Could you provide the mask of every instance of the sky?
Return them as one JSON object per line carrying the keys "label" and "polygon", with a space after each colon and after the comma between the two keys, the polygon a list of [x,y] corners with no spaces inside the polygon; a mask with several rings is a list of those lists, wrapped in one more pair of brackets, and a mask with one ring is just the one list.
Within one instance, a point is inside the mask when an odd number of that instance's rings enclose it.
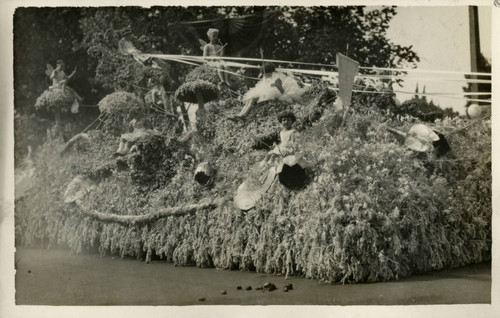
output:
{"label": "sky", "polygon": [[[387,33],[389,39],[398,44],[408,46],[413,44],[413,49],[422,60],[417,65],[417,69],[467,72],[471,71],[470,59],[469,28],[469,12],[467,6],[449,7],[397,7],[398,14],[393,18]],[[404,87],[397,90],[414,92],[417,82],[421,93],[424,84],[428,93],[441,93],[458,94],[462,93],[462,86],[466,86],[464,82],[444,82],[409,79],[405,81]],[[478,13],[481,51],[486,58],[491,61],[491,7],[479,7]],[[465,112],[465,101],[458,99],[454,99],[439,97],[426,97],[442,108],[451,107],[463,115]],[[412,98],[412,94],[397,94],[397,98],[402,102]],[[412,77],[419,77],[444,76],[444,75],[416,74]],[[462,78],[456,75],[452,78]]]}

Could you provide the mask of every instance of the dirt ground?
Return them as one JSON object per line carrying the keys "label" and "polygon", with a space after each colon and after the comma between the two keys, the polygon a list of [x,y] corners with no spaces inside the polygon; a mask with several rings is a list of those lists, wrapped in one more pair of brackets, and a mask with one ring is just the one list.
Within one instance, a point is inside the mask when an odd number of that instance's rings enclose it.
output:
{"label": "dirt ground", "polygon": [[[387,282],[367,284],[337,285],[321,284],[314,280],[296,278],[286,279],[282,276],[266,275],[252,272],[230,271],[192,267],[176,267],[163,261],[154,261],[149,264],[132,259],[108,256],[104,257],[94,254],[73,255],[67,250],[28,249],[22,248],[16,251],[16,305],[23,305],[218,305],[406,305],[429,304],[486,304],[491,302],[491,263],[485,263],[413,276]],[[272,283],[278,288],[273,291],[256,290],[268,282]],[[288,284],[292,284],[294,289],[284,292],[283,287]]]}

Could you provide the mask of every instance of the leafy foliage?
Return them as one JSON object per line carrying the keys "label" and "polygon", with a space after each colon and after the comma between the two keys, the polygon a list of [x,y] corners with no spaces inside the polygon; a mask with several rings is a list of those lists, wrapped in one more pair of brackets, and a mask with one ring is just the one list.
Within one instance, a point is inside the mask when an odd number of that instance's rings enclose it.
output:
{"label": "leafy foliage", "polygon": [[[423,121],[433,122],[437,119],[442,119],[445,117],[453,117],[458,116],[458,112],[455,112],[451,109],[447,109],[443,110],[438,106],[433,103],[433,101],[428,102],[426,96],[421,96],[416,95],[411,99],[404,102],[398,110],[398,113],[403,114],[408,114],[414,117],[416,117]],[[418,93],[418,86],[417,91]],[[424,90],[425,93],[425,87]]]}
{"label": "leafy foliage", "polygon": [[[276,182],[254,209],[243,213],[230,204],[225,204],[211,211],[198,211],[195,215],[166,218],[147,225],[126,227],[114,224],[100,224],[87,218],[82,218],[71,208],[53,204],[71,178],[75,164],[50,158],[48,148],[56,145],[48,143],[46,157],[37,158],[38,165],[59,165],[39,171],[38,190],[42,181],[50,179],[59,192],[40,191],[37,195],[26,198],[19,206],[18,237],[26,245],[41,240],[50,244],[67,244],[76,250],[98,246],[101,253],[116,253],[150,259],[155,254],[178,265],[192,264],[231,269],[236,268],[276,274],[299,275],[331,282],[369,282],[392,279],[416,273],[487,260],[491,257],[491,122],[483,121],[460,131],[468,123],[459,118],[437,121],[433,128],[447,135],[454,152],[438,159],[430,153],[422,155],[408,150],[387,131],[387,127],[409,128],[413,123],[402,117],[385,117],[379,107],[366,107],[361,111],[354,105],[343,128],[339,114],[328,107],[324,108],[319,119],[303,130],[300,139],[301,151],[314,166],[314,179],[301,191],[288,190]],[[286,109],[293,109],[298,117],[297,125],[314,110],[303,105],[323,107],[313,92],[322,92],[321,87],[312,87],[303,104],[289,105],[274,100],[259,104],[243,125],[236,125],[222,116],[236,106],[230,102],[212,105],[198,124],[198,131],[185,146],[172,139],[159,137],[141,146],[142,152],[130,159],[133,169],[113,172],[112,176],[103,179],[96,190],[83,202],[89,208],[108,213],[131,215],[150,213],[165,206],[178,206],[210,198],[230,196],[244,179],[262,174],[255,165],[267,151],[251,150],[256,135],[265,135],[277,130],[276,114]],[[218,169],[212,187],[201,186],[194,179],[193,172],[199,161],[209,161]],[[110,138],[108,148],[98,143],[70,158],[78,166],[90,156],[103,158],[112,151]]]}
{"label": "leafy foliage", "polygon": [[14,48],[15,65],[14,69],[15,101],[16,109],[21,113],[33,113],[33,106],[37,97],[41,95],[49,85],[48,80],[45,76],[44,72],[47,63],[54,65],[57,59],[64,59],[69,70],[78,65],[78,71],[69,85],[73,87],[78,87],[78,92],[87,99],[93,100],[90,85],[86,78],[93,76],[92,68],[84,51],[79,49],[77,45],[82,36],[78,23],[85,11],[80,8],[72,7],[56,8],[41,8],[32,7],[28,8],[17,8],[14,17],[14,31],[15,35]]}
{"label": "leafy foliage", "polygon": [[77,175],[83,175],[97,181],[103,180],[105,178],[109,177],[116,168],[115,160],[112,159],[111,155],[116,149],[118,145],[118,139],[114,136],[98,130],[94,130],[87,133],[89,137],[89,141],[81,141],[73,146],[73,152],[69,158],[71,163],[69,167],[72,174]]}
{"label": "leafy foliage", "polygon": [[199,80],[207,81],[212,84],[216,84],[219,82],[219,78],[215,69],[206,65],[202,65],[202,66],[197,67],[191,71],[186,75],[185,82],[191,82]]}
{"label": "leafy foliage", "polygon": [[176,173],[177,166],[185,160],[187,156],[187,150],[185,144],[179,142],[177,138],[166,138],[162,136],[154,136],[146,142],[140,142],[137,144],[138,152],[132,154],[128,160],[131,170],[131,180],[149,188],[147,191],[151,191],[158,187],[164,187]]}
{"label": "leafy foliage", "polygon": [[347,55],[364,65],[386,67],[390,65],[410,66],[419,61],[418,56],[412,51],[411,47],[406,47],[392,43],[386,38],[386,32],[390,21],[397,12],[395,7],[384,7],[380,9],[369,10],[368,8],[347,6],[317,6],[315,7],[286,7],[282,8],[283,14],[272,25],[265,42],[264,51],[277,58],[287,58],[292,60],[331,64],[335,63],[336,53],[339,52]]}
{"label": "leafy foliage", "polygon": [[106,96],[100,101],[98,105],[101,112],[107,115],[104,120],[104,129],[112,133],[117,134],[124,132],[128,128],[128,124],[132,119],[142,117],[142,115],[145,111],[145,107],[143,101],[133,94],[123,91],[119,91]]}
{"label": "leafy foliage", "polygon": [[57,89],[53,90],[46,90],[41,96],[37,98],[35,105],[35,109],[43,109],[48,110],[53,112],[57,109],[63,112],[69,112],[72,105],[75,99],[74,95],[68,90],[62,91],[64,90]]}
{"label": "leafy foliage", "polygon": [[[77,74],[70,83],[84,99],[84,105],[96,104],[103,98],[116,90],[130,92],[142,97],[148,90],[147,85],[150,78],[164,86],[167,93],[173,93],[184,81],[185,75],[193,67],[179,63],[161,63],[161,69],[142,66],[130,56],[120,55],[117,50],[118,42],[127,28],[132,30],[132,42],[136,48],[146,53],[202,55],[198,42],[188,40],[184,33],[179,31],[181,22],[230,17],[238,17],[272,11],[278,11],[267,23],[267,28],[259,35],[260,39],[245,51],[248,57],[259,56],[258,49],[262,46],[266,57],[280,59],[332,64],[338,51],[344,53],[349,45],[348,55],[366,65],[387,66],[388,60],[391,66],[412,66],[418,59],[410,47],[402,47],[388,41],[385,34],[389,22],[396,13],[395,8],[389,7],[373,10],[361,7],[261,7],[257,6],[193,7],[170,6],[166,7],[155,6],[150,8],[136,7],[110,7],[18,8],[14,16],[14,62],[15,107],[21,115],[33,113],[36,100],[50,84],[44,74],[45,65],[61,58],[66,62],[68,69],[78,66]],[[98,116],[97,112],[85,112],[77,119],[88,124]],[[239,88],[240,82],[233,81],[234,87]],[[80,131],[72,129],[68,137]],[[204,39],[205,30],[197,36]],[[18,129],[16,134],[24,134]]]}
{"label": "leafy foliage", "polygon": [[22,115],[16,112],[14,115],[14,128],[17,133],[14,136],[14,154],[15,166],[16,168],[27,153],[28,147],[34,149],[39,145],[43,144],[47,136],[47,129],[51,128],[51,123],[46,119],[33,115],[28,115],[26,114]]}
{"label": "leafy foliage", "polygon": [[[174,124],[163,116],[144,107],[140,87],[151,74],[131,58],[115,54],[116,44],[124,28],[130,25],[137,34],[146,34],[136,39],[138,49],[156,48],[165,53],[191,52],[167,25],[158,22],[171,17],[172,21],[217,17],[234,9],[237,16],[259,8],[172,7],[164,8],[125,8],[84,9],[79,19],[83,34],[83,45],[95,60],[96,78],[105,87],[128,89],[111,94],[99,102],[106,126],[104,131],[89,131],[90,144],[80,144],[70,156],[58,156],[63,142],[49,137],[34,159],[36,170],[32,192],[16,203],[16,239],[20,245],[68,246],[75,251],[97,247],[101,253],[116,253],[149,259],[156,255],[178,265],[214,266],[218,268],[252,270],[268,273],[305,276],[330,282],[371,282],[392,279],[416,273],[488,260],[491,256],[491,121],[479,121],[472,125],[460,118],[438,120],[430,127],[445,134],[454,151],[438,159],[431,153],[413,153],[387,131],[388,126],[405,130],[420,119],[409,116],[391,116],[395,103],[392,94],[369,95],[356,94],[344,124],[341,113],[332,110],[333,92],[319,84],[312,85],[301,102],[292,105],[278,101],[267,101],[256,105],[243,124],[226,120],[226,116],[239,110],[241,103],[231,98],[212,103],[197,123],[197,130],[181,140],[176,134]],[[394,7],[368,11],[359,7],[283,7],[265,38],[264,49],[274,57],[325,63],[332,63],[336,52],[349,51],[349,55],[365,65],[387,66],[411,64],[419,60],[411,48],[390,44],[384,35],[394,11]],[[196,214],[164,218],[149,224],[125,226],[101,223],[81,215],[77,207],[63,205],[62,194],[75,174],[85,174],[100,183],[82,202],[84,208],[120,215],[143,215],[167,207],[178,206],[215,198],[230,199],[243,180],[259,178],[263,173],[256,165],[266,154],[267,150],[254,146],[280,131],[276,115],[285,110],[292,110],[297,116],[296,128],[301,131],[299,141],[301,153],[313,166],[313,179],[300,191],[287,189],[276,181],[253,210],[242,212],[231,204],[222,204],[212,211],[199,210]],[[139,152],[129,157],[130,169],[121,169],[120,160],[111,158],[118,144],[117,135],[123,133],[129,121],[138,115],[150,118],[161,135],[139,145]],[[194,180],[194,168],[204,160],[216,168],[213,185],[204,187]],[[178,72],[177,85],[184,79],[184,72]]]}
{"label": "leafy foliage", "polygon": [[204,102],[212,101],[218,97],[218,92],[217,87],[213,84],[207,81],[203,80],[195,80],[197,81],[187,82],[181,85],[175,92],[175,96],[178,100],[190,103],[197,103],[197,93],[201,94]]}

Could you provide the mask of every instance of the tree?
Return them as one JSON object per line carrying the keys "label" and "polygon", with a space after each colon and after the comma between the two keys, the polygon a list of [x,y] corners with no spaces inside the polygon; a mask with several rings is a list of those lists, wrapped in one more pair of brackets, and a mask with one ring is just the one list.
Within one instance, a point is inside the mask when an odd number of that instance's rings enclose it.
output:
{"label": "tree", "polygon": [[[137,90],[133,85],[141,86],[144,76],[134,67],[127,64],[133,60],[117,56],[116,49],[121,30],[129,26],[136,37],[138,49],[153,53],[202,55],[197,39],[205,39],[207,28],[227,25],[238,28],[230,19],[237,19],[238,25],[245,25],[246,20],[256,24],[257,33],[251,35],[259,41],[247,40],[249,47],[245,49],[245,55],[249,57],[259,56],[259,47],[263,48],[266,58],[272,58],[317,63],[334,64],[337,52],[345,53],[365,66],[414,66],[419,60],[413,49],[392,43],[385,37],[390,21],[396,13],[395,7],[384,7],[380,9],[370,10],[363,7],[261,7],[157,7],[147,8],[127,7],[90,9],[92,13],[86,13],[81,23],[84,39],[82,43],[92,57],[97,60],[96,76],[101,81],[124,89],[125,82],[129,83],[129,90]],[[171,84],[173,90],[183,82],[183,75],[192,67],[168,62],[174,83]],[[220,32],[221,41],[231,47],[231,41],[242,40],[231,38],[230,31]],[[264,13],[276,13],[264,17]],[[241,48],[232,51],[241,52]],[[263,31],[260,25],[265,26]]]}
{"label": "tree", "polygon": [[[249,36],[245,57],[260,57],[259,48],[263,47],[265,58],[270,58],[326,64],[334,64],[336,53],[345,53],[365,66],[412,66],[419,59],[411,48],[392,43],[385,37],[389,22],[396,13],[394,6],[372,10],[362,7],[339,7],[335,6],[321,7],[263,7],[259,6],[237,7],[189,7],[171,6],[167,7],[122,7],[80,8],[76,7],[52,8],[17,8],[14,18],[14,39],[15,107],[21,117],[25,113],[33,113],[35,100],[49,85],[44,74],[45,65],[59,58],[65,59],[68,69],[78,65],[78,73],[71,83],[83,98],[85,104],[96,104],[106,95],[116,90],[124,90],[142,96],[147,93],[147,82],[152,77],[163,85],[167,93],[173,93],[184,81],[185,74],[192,70],[192,66],[178,63],[164,63],[160,69],[142,66],[129,56],[120,55],[116,49],[125,29],[130,28],[134,36],[133,43],[140,50],[147,53],[202,55],[199,44],[195,39],[206,38],[206,31],[188,26],[185,22],[210,22],[214,27],[221,21],[226,21],[230,18],[238,18],[238,23],[249,21],[257,25],[258,33],[249,33],[258,40],[253,41]],[[76,117],[75,122],[82,123],[81,117]],[[97,115],[97,107],[90,117]],[[228,41],[221,32],[222,41]],[[23,133],[16,126],[16,132]],[[184,27],[186,32],[180,32]]]}
{"label": "tree", "polygon": [[82,45],[93,59],[96,72],[96,79],[108,90],[118,89],[133,92],[139,95],[144,95],[148,78],[155,78],[164,85],[167,91],[172,91],[182,83],[183,77],[192,67],[177,63],[164,63],[161,69],[142,66],[130,57],[121,55],[117,52],[118,42],[127,28],[133,32],[133,44],[137,49],[146,53],[177,54],[183,54],[200,55],[191,49],[171,26],[179,21],[200,19],[206,17],[213,17],[217,9],[213,7],[153,7],[149,8],[131,7],[116,7],[114,8],[90,8],[80,22],[81,29],[84,35]]}
{"label": "tree", "polygon": [[[443,109],[436,105],[434,103],[431,99],[430,103],[425,95],[421,96],[419,94],[418,87],[418,83],[415,92],[417,93],[413,98],[402,103],[401,107],[398,111],[399,114],[408,114],[418,118],[423,121],[434,122],[437,118],[441,119],[445,117],[456,117],[460,115],[451,108]],[[425,86],[423,89],[423,93],[425,93]]]}
{"label": "tree", "polygon": [[315,7],[284,7],[281,15],[271,29],[266,40],[267,48],[275,58],[286,58],[293,60],[329,64],[335,63],[336,53],[340,52],[356,60],[363,66],[377,66],[381,67],[406,65],[413,66],[419,59],[415,52],[409,47],[402,46],[392,43],[387,39],[386,34],[391,19],[396,13],[395,7],[384,7],[380,9],[370,10],[365,7],[341,6],[317,6]]}
{"label": "tree", "polygon": [[44,72],[47,63],[54,65],[57,58],[65,61],[68,69],[78,68],[75,78],[71,81],[70,86],[78,87],[78,92],[83,96],[85,101],[94,101],[91,84],[87,79],[94,76],[92,66],[85,51],[80,49],[78,44],[81,40],[82,33],[79,27],[79,22],[85,11],[80,8],[73,7],[55,8],[18,8],[14,15],[14,71],[15,107],[17,111],[33,113],[35,100],[50,84]]}
{"label": "tree", "polygon": [[[57,59],[64,60],[68,70],[78,68],[75,77],[69,82],[69,86],[76,88],[79,94],[83,96],[85,104],[92,104],[98,100],[99,90],[90,79],[94,77],[94,72],[86,52],[79,47],[82,36],[79,26],[79,21],[85,12],[80,8],[39,8],[32,7],[28,8],[17,8],[13,17],[14,37],[14,105],[16,115],[14,119],[15,139],[15,158],[22,158],[26,152],[29,145],[34,151],[46,139],[46,131],[53,125],[56,118],[56,113],[34,108],[36,101],[51,84],[49,78],[45,75],[46,63],[54,66]],[[63,138],[68,138],[88,125],[98,114],[97,108],[81,108],[78,114],[61,114],[61,120],[66,123],[63,128]]]}

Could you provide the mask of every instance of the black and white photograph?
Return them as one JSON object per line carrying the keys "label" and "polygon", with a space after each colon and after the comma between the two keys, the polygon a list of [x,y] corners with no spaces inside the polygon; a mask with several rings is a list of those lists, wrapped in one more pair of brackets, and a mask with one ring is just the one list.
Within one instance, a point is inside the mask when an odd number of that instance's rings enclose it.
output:
{"label": "black and white photograph", "polygon": [[4,51],[0,56],[7,71],[2,76],[0,195],[1,254],[0,317],[133,317],[151,315],[182,317],[286,316],[412,317],[494,317],[499,314],[498,271],[498,188],[491,135],[499,116],[493,108],[495,72],[500,46],[494,39],[495,26],[500,27],[500,0],[483,1],[442,1],[431,5],[428,1],[376,2],[179,3],[110,1],[101,3],[7,1],[1,4]]}

